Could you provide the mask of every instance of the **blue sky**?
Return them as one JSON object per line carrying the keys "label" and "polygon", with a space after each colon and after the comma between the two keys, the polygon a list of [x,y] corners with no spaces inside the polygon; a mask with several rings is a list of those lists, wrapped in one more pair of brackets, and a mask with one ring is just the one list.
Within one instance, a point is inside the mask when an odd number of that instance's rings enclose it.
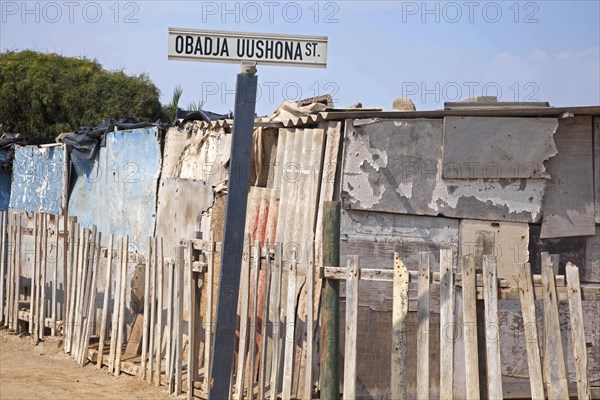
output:
{"label": "blue sky", "polygon": [[0,51],[28,49],[96,59],[108,69],[124,69],[127,74],[147,73],[162,92],[162,102],[168,102],[175,87],[180,84],[185,90],[180,105],[185,107],[191,102],[205,101],[205,109],[217,112],[233,110],[235,80],[239,65],[167,60],[168,27],[292,34],[324,35],[329,37],[328,67],[324,69],[258,66],[259,85],[258,114],[269,114],[285,99],[295,100],[331,92],[339,108],[361,101],[365,107],[391,108],[394,97],[410,97],[419,110],[441,109],[445,101],[454,101],[474,95],[497,95],[501,101],[547,101],[554,106],[600,105],[600,1],[433,1],[268,1],[242,2],[205,1],[87,1],[25,2],[0,0]]}

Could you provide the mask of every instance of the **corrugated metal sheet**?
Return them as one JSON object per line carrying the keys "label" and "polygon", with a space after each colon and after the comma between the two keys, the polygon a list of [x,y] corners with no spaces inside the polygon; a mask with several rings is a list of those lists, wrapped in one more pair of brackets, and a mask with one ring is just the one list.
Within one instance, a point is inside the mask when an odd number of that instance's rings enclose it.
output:
{"label": "corrugated metal sheet", "polygon": [[[0,210],[4,211],[8,209],[9,205],[11,185],[11,179],[12,179],[10,170],[8,168],[4,169],[5,168],[0,167]],[[8,160],[8,152],[4,150],[0,150],[0,165],[4,165]]]}
{"label": "corrugated metal sheet", "polygon": [[157,185],[161,167],[161,154],[158,128],[150,128],[127,131],[112,132],[106,135],[106,147],[100,149],[95,160],[90,161],[73,158],[72,162],[76,175],[71,190],[69,202],[69,214],[78,217],[78,222],[84,225],[96,224],[103,235],[103,243],[111,232],[118,237],[130,236],[129,242],[132,251],[145,248],[145,237],[154,235],[156,213]]}
{"label": "corrugated metal sheet", "polygon": [[56,214],[60,212],[61,207],[63,162],[63,146],[43,147],[31,146],[15,147],[10,198],[10,208],[32,212],[37,211]]}

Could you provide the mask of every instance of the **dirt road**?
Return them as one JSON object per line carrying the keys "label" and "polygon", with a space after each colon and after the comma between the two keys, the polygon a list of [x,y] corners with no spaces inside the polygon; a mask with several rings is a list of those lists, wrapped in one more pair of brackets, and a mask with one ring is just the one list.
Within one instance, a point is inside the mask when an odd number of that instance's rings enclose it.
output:
{"label": "dirt road", "polygon": [[45,342],[35,345],[28,336],[21,338],[8,334],[6,330],[0,330],[0,399],[103,399],[145,399],[174,400],[174,397],[167,395],[165,387],[157,388],[139,380],[135,377],[124,375],[117,377],[108,374],[107,370],[98,371],[95,365],[88,365],[82,368],[68,355],[64,354],[60,338],[47,338]]}

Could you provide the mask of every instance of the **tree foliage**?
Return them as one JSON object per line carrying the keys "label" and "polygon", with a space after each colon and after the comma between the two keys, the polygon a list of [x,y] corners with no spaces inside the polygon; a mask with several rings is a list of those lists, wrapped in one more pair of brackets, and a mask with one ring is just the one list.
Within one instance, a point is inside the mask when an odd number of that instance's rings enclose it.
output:
{"label": "tree foliage", "polygon": [[6,132],[21,133],[31,137],[54,138],[57,134],[74,130],[79,126],[93,126],[109,118],[128,118],[140,121],[155,121],[162,118],[164,114],[159,100],[160,92],[145,74],[130,77],[121,71],[106,71],[97,61],[29,51],[15,52],[0,53],[0,129]]}

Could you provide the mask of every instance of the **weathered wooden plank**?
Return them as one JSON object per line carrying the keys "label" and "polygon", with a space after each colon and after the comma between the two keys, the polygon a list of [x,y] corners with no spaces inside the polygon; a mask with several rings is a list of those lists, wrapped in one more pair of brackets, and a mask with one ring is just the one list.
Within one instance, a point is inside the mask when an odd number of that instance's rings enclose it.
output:
{"label": "weathered wooden plank", "polygon": [[463,314],[464,339],[465,353],[465,367],[466,397],[469,399],[476,400],[480,399],[479,377],[479,368],[477,333],[477,301],[475,264],[472,256],[463,256],[462,269]]}
{"label": "weathered wooden plank", "polygon": [[119,314],[117,332],[116,354],[115,359],[115,375],[119,375],[121,371],[121,364],[122,346],[124,335],[125,302],[126,284],[128,261],[129,237],[127,234],[124,238],[122,252],[123,252],[122,259],[121,275],[119,293],[120,300],[119,301]]}
{"label": "weathered wooden plank", "polygon": [[155,299],[156,283],[156,238],[152,238],[152,251],[150,255],[150,272],[149,270],[150,277],[149,300],[150,306],[148,310],[149,314],[149,329],[148,352],[148,371],[146,377],[147,382],[151,383],[153,379],[154,367],[154,350],[155,328],[156,298]]}
{"label": "weathered wooden plank", "polygon": [[212,230],[209,233],[209,245],[206,250],[207,269],[206,278],[206,312],[205,335],[205,345],[204,368],[205,372],[204,383],[204,388],[205,392],[208,392],[210,387],[209,382],[211,375],[210,366],[211,368],[212,352],[213,308],[213,287],[215,267],[214,260],[215,245],[214,240],[214,234]]}
{"label": "weathered wooden plank", "polygon": [[262,344],[260,351],[260,365],[258,383],[258,399],[261,400],[265,399],[265,383],[267,380],[268,367],[267,358],[267,350],[268,346],[272,346],[273,342],[272,338],[267,339],[268,329],[269,323],[268,323],[270,312],[270,304],[271,274],[271,258],[270,253],[271,247],[268,238],[265,247],[266,254],[264,280],[265,283],[264,288],[263,297],[265,301],[261,316],[262,324],[261,328]]}
{"label": "weathered wooden plank", "polygon": [[[39,306],[38,312],[39,324],[39,339],[44,339],[45,315],[45,310],[46,292],[45,288],[46,284],[46,276],[48,253],[48,221],[49,217],[47,214],[43,214],[42,219],[42,259],[40,279],[40,295],[38,296]],[[17,259],[20,265],[20,234],[17,244]],[[20,232],[20,214],[18,214],[19,218],[19,234]],[[18,265],[17,267],[17,276],[18,274]],[[17,300],[18,298],[18,291],[17,293]],[[17,286],[16,290],[18,290]]]}
{"label": "weathered wooden plank", "polygon": [[[17,222],[17,262],[15,266],[14,282],[15,289],[15,293],[13,309],[14,314],[13,319],[13,330],[18,333],[18,321],[19,303],[21,292],[21,287],[20,283],[22,268],[22,245],[23,241],[22,238],[23,234],[22,230],[23,222],[23,216],[19,211]],[[44,277],[45,275],[45,269],[44,272]]]}
{"label": "weathered wooden plank", "polygon": [[72,234],[73,242],[71,260],[71,268],[72,272],[71,283],[70,299],[68,315],[68,327],[70,334],[69,336],[67,352],[72,354],[73,348],[73,344],[75,337],[75,315],[77,300],[78,286],[80,275],[79,265],[81,244],[80,227],[79,223],[74,223],[73,228],[73,236]]}
{"label": "weathered wooden plank", "polygon": [[166,347],[166,353],[165,357],[166,363],[166,373],[167,383],[169,387],[169,393],[171,393],[172,379],[172,362],[173,354],[174,334],[173,327],[174,289],[174,267],[173,263],[170,259],[167,263],[167,314]]}
{"label": "weathered wooden plank", "polygon": [[440,397],[443,399],[453,399],[454,348],[455,334],[456,327],[454,319],[454,297],[455,293],[454,289],[453,270],[453,255],[452,250],[446,249],[440,250],[440,390]]}
{"label": "weathered wooden plank", "polygon": [[280,371],[280,355],[282,351],[282,339],[281,304],[282,267],[282,252],[281,243],[275,243],[274,249],[275,255],[272,283],[272,292],[270,298],[270,321],[273,325],[273,340],[272,363],[270,386],[271,392],[270,397],[274,399],[279,395],[280,381],[281,374]]}
{"label": "weathered wooden plank", "polygon": [[248,307],[249,291],[250,269],[250,239],[248,235],[246,235],[246,240],[247,246],[243,255],[242,266],[240,278],[240,303],[241,307],[240,314],[239,341],[237,367],[235,392],[236,394],[236,399],[240,400],[243,398],[245,379],[244,381],[246,348],[248,335]]}
{"label": "weathered wooden plank", "polygon": [[88,242],[86,243],[87,251],[85,270],[86,270],[81,311],[82,315],[81,332],[78,345],[78,350],[76,360],[81,364],[87,355],[84,350],[85,346],[85,339],[89,321],[88,320],[88,311],[91,306],[89,301],[90,299],[92,287],[92,281],[94,277],[93,268],[95,257],[95,243],[97,232],[97,227],[92,224],[92,230],[88,238]]}
{"label": "weathered wooden plank", "polygon": [[404,400],[408,398],[407,350],[407,337],[406,320],[408,312],[408,289],[409,275],[407,270],[401,259],[399,253],[394,253],[394,260],[393,302],[392,317],[392,343],[391,366],[391,390],[392,398],[396,400]]}
{"label": "weathered wooden plank", "polygon": [[[76,358],[79,353],[79,347],[81,332],[83,309],[83,300],[86,276],[86,271],[87,243],[89,239],[89,232],[87,228],[83,227],[82,226],[80,235],[81,239],[80,244],[80,253],[78,261],[78,271],[79,275],[77,293],[77,298],[76,302],[74,328],[75,330],[73,347],[71,355]],[[42,252],[42,261],[44,256]],[[43,243],[42,248],[43,250]]]}
{"label": "weathered wooden plank", "polygon": [[188,400],[193,400],[193,393],[194,385],[198,372],[198,359],[199,355],[197,351],[197,342],[199,335],[197,335],[197,326],[199,315],[199,311],[197,306],[196,289],[198,284],[197,275],[193,270],[193,262],[194,252],[192,244],[188,241],[186,245],[186,272],[188,280],[188,334],[188,352],[187,357],[188,361],[187,378],[187,396]]}
{"label": "weathered wooden plank", "polygon": [[555,138],[558,154],[547,162],[547,169],[551,176],[547,186],[543,204],[543,219],[541,233],[541,239],[550,238],[593,235],[595,229],[594,222],[593,163],[592,118],[588,116],[578,116],[573,118],[561,119]]}
{"label": "weathered wooden plank", "polygon": [[527,263],[521,263],[517,265],[520,299],[525,333],[528,362],[529,376],[531,388],[531,398],[537,400],[544,399],[544,391],[542,371],[539,350],[537,322],[535,314],[535,303],[530,265]]}
{"label": "weathered wooden plank", "polygon": [[175,364],[174,393],[176,396],[180,395],[182,391],[182,374],[183,352],[183,318],[184,296],[184,286],[185,260],[184,247],[179,246],[177,256],[177,269],[175,279],[177,279],[177,283],[176,298],[177,302],[176,309],[177,311],[175,316],[176,342],[177,344],[175,358]]}
{"label": "weathered wooden plank", "polygon": [[111,296],[111,288],[112,272],[114,249],[114,236],[112,233],[109,238],[109,243],[106,267],[106,273],[104,294],[102,311],[100,333],[98,349],[97,366],[98,370],[102,368],[104,359],[104,348],[106,336],[106,331],[108,316],[108,312],[109,300]]}
{"label": "weathered wooden plank", "polygon": [[553,265],[558,265],[558,260],[552,259],[548,253],[542,253],[542,271],[543,289],[544,295],[543,299],[544,315],[544,375],[547,392],[547,397],[551,400],[568,398],[568,387],[567,383],[565,363],[560,331],[560,325],[558,313],[558,304],[554,279],[554,274]]}
{"label": "weathered wooden plank", "polygon": [[313,385],[313,349],[314,327],[314,314],[315,300],[314,291],[315,259],[314,248],[309,250],[308,268],[306,278],[306,326],[307,337],[306,348],[305,373],[304,394],[303,398],[312,399]]}
{"label": "weathered wooden plank", "polygon": [[[34,213],[33,218],[34,227],[33,228],[34,252],[33,264],[32,269],[31,286],[30,290],[31,294],[30,296],[29,323],[29,328],[28,330],[30,334],[33,334],[34,330],[35,312],[34,314],[35,304],[36,281],[38,270],[38,228],[37,224],[38,220],[37,213]],[[3,281],[4,277],[2,276],[4,271],[3,267],[0,267],[0,280]],[[4,245],[0,246],[0,251],[2,254],[2,258],[4,255]],[[2,299],[0,296],[0,308],[2,304]],[[1,281],[0,285],[2,285]]]}
{"label": "weathered wooden plank", "polygon": [[97,284],[97,277],[100,263],[101,243],[101,233],[97,232],[94,238],[93,246],[95,247],[95,251],[93,253],[92,268],[91,285],[89,293],[88,302],[86,322],[84,330],[84,335],[82,349],[82,354],[79,362],[80,366],[84,366],[86,361],[87,361],[90,337],[92,329],[92,322],[95,311],[96,290]]}
{"label": "weathered wooden plank", "polygon": [[252,258],[250,292],[251,292],[249,306],[251,305],[249,333],[248,359],[247,374],[247,379],[248,381],[246,386],[248,391],[247,397],[251,399],[253,398],[255,375],[256,338],[256,334],[258,306],[258,296],[259,274],[261,263],[261,245],[260,241],[257,241],[254,246],[252,252]]}
{"label": "weathered wooden plank", "polygon": [[149,335],[150,305],[149,299],[150,293],[150,272],[151,268],[150,265],[152,257],[152,238],[147,238],[147,247],[145,268],[144,281],[144,293],[143,324],[142,345],[141,366],[140,371],[142,380],[146,380],[147,370],[148,348]]}
{"label": "weathered wooden plank", "polygon": [[[6,238],[6,231],[7,223],[6,218],[7,212],[3,211],[0,211],[0,274],[0,323],[4,322],[4,309],[5,287],[6,256],[7,241]],[[36,237],[34,234],[34,238]]]}
{"label": "weathered wooden plank", "polygon": [[54,257],[53,274],[52,280],[51,305],[51,317],[53,322],[51,328],[51,335],[54,336],[56,335],[57,307],[57,287],[58,279],[59,257],[59,250],[60,214],[54,215],[55,223],[55,240],[56,252]]}
{"label": "weathered wooden plank", "polygon": [[109,373],[113,373],[115,365],[116,346],[118,331],[118,323],[120,307],[120,286],[123,264],[122,260],[123,256],[123,239],[121,238],[118,243],[117,254],[117,260],[114,295],[113,310],[111,317],[111,332],[110,337],[111,339],[108,364],[109,366]]}
{"label": "weathered wooden plank", "polygon": [[358,322],[358,311],[359,279],[360,273],[358,256],[349,256],[347,265],[346,294],[346,316],[345,339],[344,366],[343,400],[353,400],[357,398],[356,391],[357,374],[356,373],[357,348]]}
{"label": "weathered wooden plank", "polygon": [[157,240],[156,252],[157,256],[157,261],[156,265],[157,273],[157,328],[156,345],[157,343],[156,356],[156,364],[155,368],[156,372],[156,377],[155,382],[156,386],[160,386],[161,382],[162,339],[163,327],[163,320],[162,316],[163,312],[163,296],[164,284],[163,280],[164,276],[163,273],[164,267],[163,238],[160,236]]}
{"label": "weathered wooden plank", "polygon": [[502,376],[500,346],[500,332],[498,310],[498,293],[496,267],[496,260],[494,256],[484,256],[483,261],[484,291],[486,332],[486,347],[487,369],[488,395],[490,399],[502,399]]}
{"label": "weathered wooden plank", "polygon": [[[74,284],[75,275],[74,260],[74,236],[75,232],[74,225],[75,223],[73,218],[68,218],[67,249],[65,256],[67,259],[66,269],[68,277],[65,285],[66,305],[65,315],[63,319],[65,325],[64,330],[65,328],[64,353],[70,353],[70,345],[72,333],[72,327],[70,324],[71,309],[73,301],[73,293],[72,289]],[[36,240],[36,249],[37,247],[37,238]],[[36,258],[37,256],[37,249],[36,251]]]}
{"label": "weathered wooden plank", "polygon": [[577,267],[571,263],[567,263],[566,268],[567,283],[569,288],[568,292],[569,296],[569,304],[573,352],[576,374],[578,399],[587,400],[591,399],[591,394],[588,369],[587,355],[581,295],[579,277],[579,271]]}
{"label": "weathered wooden plank", "polygon": [[423,253],[419,266],[418,287],[417,316],[417,363],[416,367],[417,393],[417,398],[422,399],[429,398],[429,375],[430,371],[429,366],[430,359],[429,354],[429,344],[430,340],[429,335],[430,292],[429,294],[430,284],[430,267],[431,253]]}
{"label": "weathered wooden plank", "polygon": [[294,368],[295,342],[294,338],[296,326],[296,294],[297,272],[297,262],[296,253],[293,253],[292,258],[289,264],[288,277],[286,311],[286,318],[284,338],[285,349],[284,352],[283,377],[282,390],[282,400],[291,400],[292,383]]}

